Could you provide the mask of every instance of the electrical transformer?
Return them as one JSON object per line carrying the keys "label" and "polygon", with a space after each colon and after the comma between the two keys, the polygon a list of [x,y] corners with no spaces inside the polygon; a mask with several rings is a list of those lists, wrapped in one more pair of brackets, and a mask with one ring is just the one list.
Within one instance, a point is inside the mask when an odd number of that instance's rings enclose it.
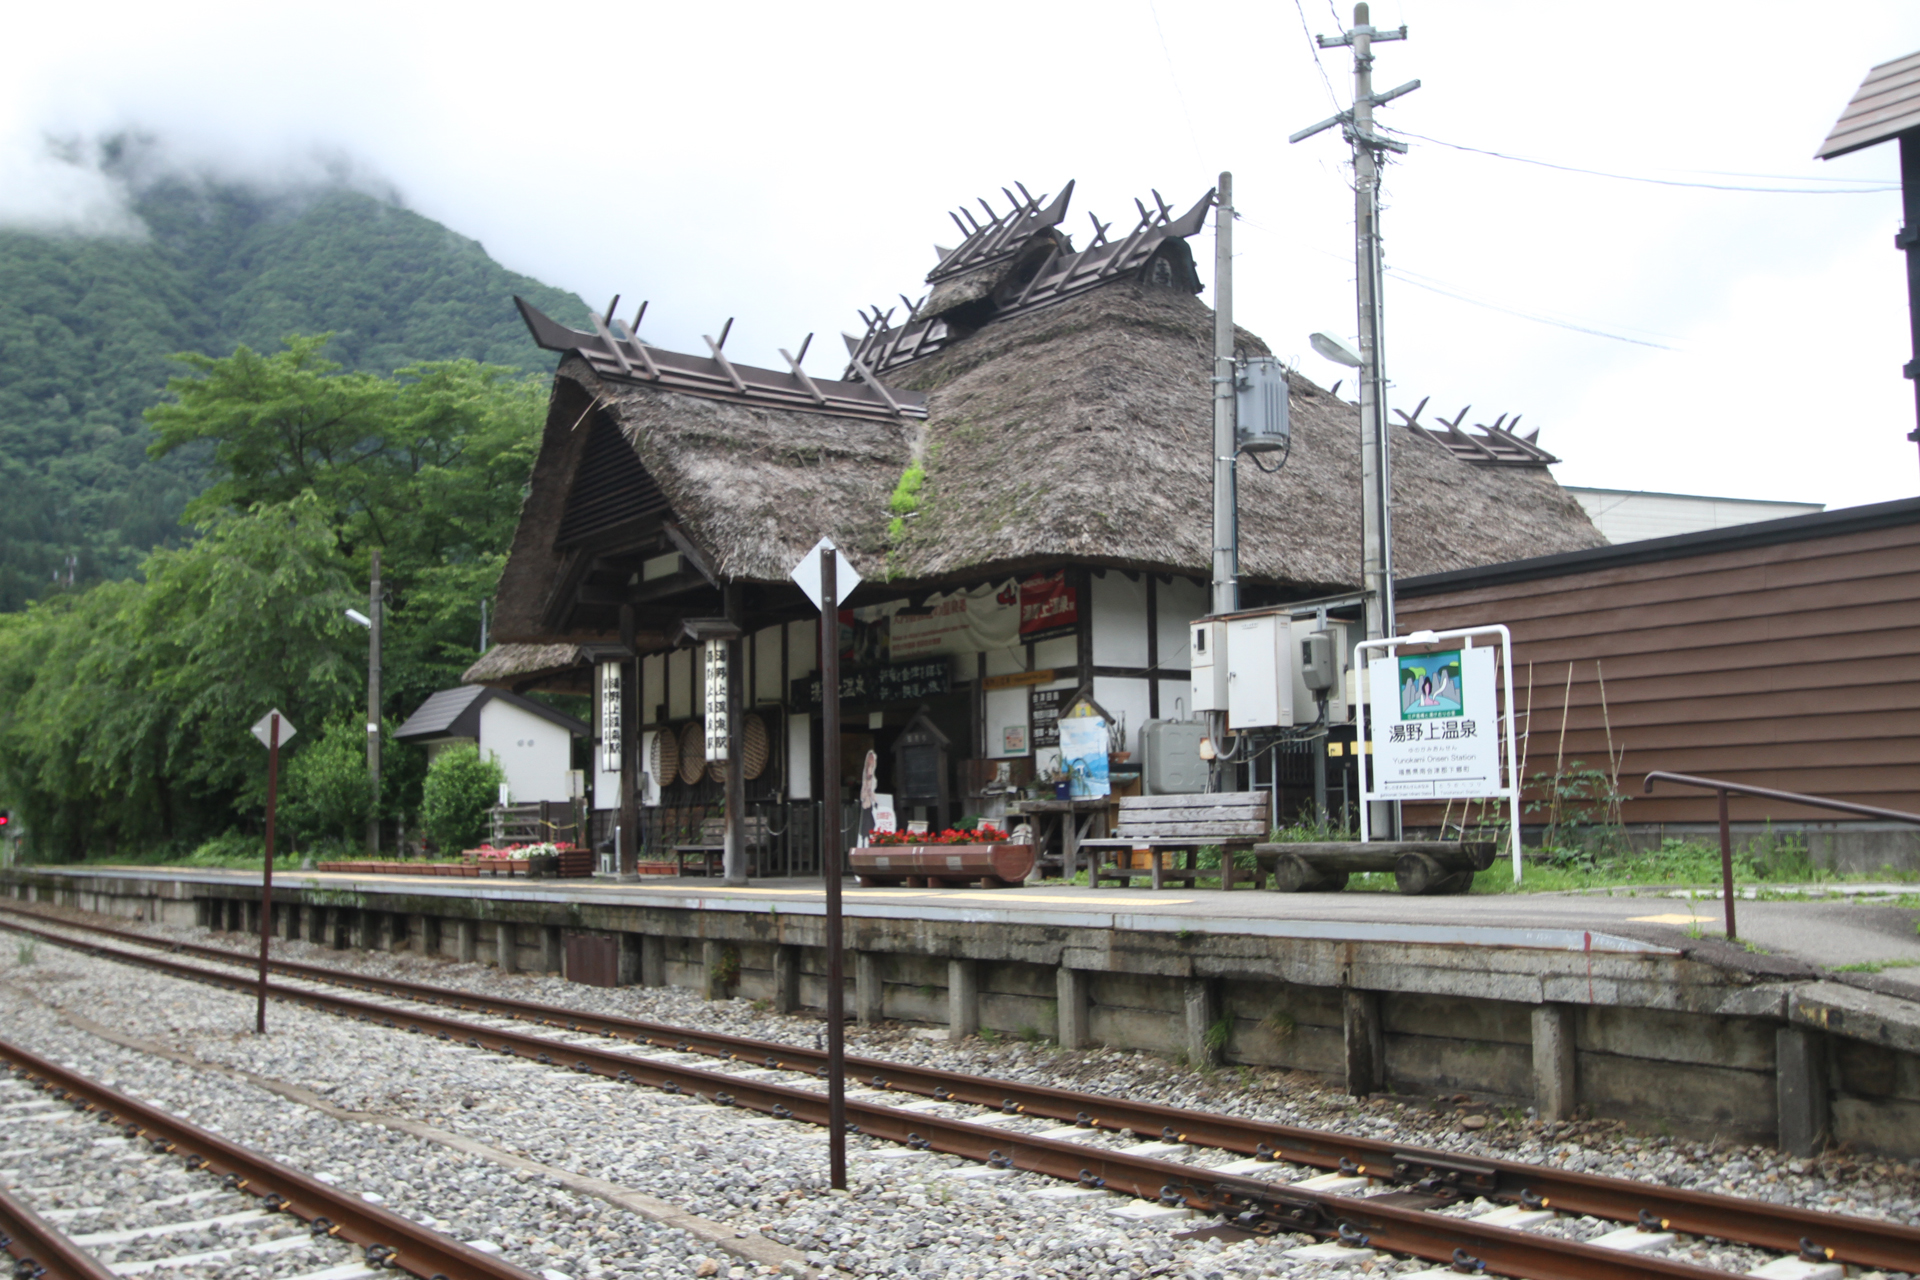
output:
{"label": "electrical transformer", "polygon": [[1275,452],[1285,450],[1291,440],[1289,387],[1284,366],[1273,357],[1253,357],[1238,365],[1234,380],[1236,403],[1235,447],[1237,452]]}

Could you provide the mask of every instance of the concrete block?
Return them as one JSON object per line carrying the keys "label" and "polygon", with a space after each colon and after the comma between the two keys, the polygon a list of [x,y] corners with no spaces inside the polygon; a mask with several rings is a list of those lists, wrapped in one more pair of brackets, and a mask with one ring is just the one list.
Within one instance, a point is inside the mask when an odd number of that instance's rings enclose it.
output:
{"label": "concrete block", "polygon": [[455,944],[456,959],[464,963],[476,963],[478,950],[477,940],[478,930],[476,922],[470,919],[459,919],[454,922]]}
{"label": "concrete block", "polygon": [[496,964],[503,974],[517,972],[517,931],[514,923],[502,921],[497,923],[495,929],[495,938]]}
{"label": "concrete block", "polygon": [[855,1004],[856,1021],[863,1024],[874,1024],[884,1019],[884,988],[880,954],[865,950],[854,952]]}
{"label": "concrete block", "polygon": [[1804,1026],[1790,1025],[1776,1031],[1778,1146],[1791,1155],[1805,1157],[1817,1154],[1826,1144],[1830,1135],[1828,1073],[1826,1069],[1824,1035]]}
{"label": "concrete block", "polygon": [[666,938],[648,933],[640,938],[641,970],[641,985],[648,987],[663,987],[668,986],[666,947]]}
{"label": "concrete block", "polygon": [[1475,1216],[1470,1220],[1475,1222],[1514,1229],[1526,1229],[1539,1223],[1554,1219],[1557,1215],[1551,1209],[1531,1210],[1519,1205],[1506,1205]]}
{"label": "concrete block", "polygon": [[727,999],[729,994],[721,976],[725,947],[719,940],[701,940],[701,980],[699,985],[703,998],[710,1001]]}
{"label": "concrete block", "polygon": [[371,950],[374,945],[375,917],[378,913],[365,909],[352,909],[346,912],[348,916],[348,944],[351,949],[360,950]]}
{"label": "concrete block", "polygon": [[390,912],[371,913],[374,917],[371,940],[371,949],[391,954],[398,949],[404,938],[401,927],[402,917]]}
{"label": "concrete block", "polygon": [[1789,1256],[1775,1259],[1745,1274],[1765,1280],[1841,1280],[1845,1273],[1843,1264],[1828,1262],[1811,1262]]}
{"label": "concrete block", "polygon": [[1526,1045],[1530,1039],[1527,1009],[1512,1002],[1428,993],[1382,992],[1382,1027],[1388,1035],[1411,1035]]}
{"label": "concrete block", "polygon": [[1189,1061],[1197,1066],[1211,1066],[1219,1062],[1224,1044],[1213,1044],[1212,1028],[1220,1018],[1217,984],[1205,978],[1188,978],[1184,983],[1183,998],[1185,1030],[1185,1050]]}
{"label": "concrete block", "polygon": [[1285,1256],[1332,1266],[1351,1266],[1368,1262],[1377,1256],[1376,1251],[1363,1247],[1350,1247],[1334,1240],[1313,1245],[1298,1247],[1287,1250]]}
{"label": "concrete block", "polygon": [[325,945],[326,908],[314,905],[307,905],[300,908],[303,916],[300,935],[314,945]]}
{"label": "concrete block", "polygon": [[1513,1103],[1532,1099],[1534,1085],[1530,1046],[1523,1044],[1389,1034],[1384,1035],[1384,1060],[1389,1064],[1381,1088],[1389,1093],[1468,1092],[1502,1098]]}
{"label": "concrete block", "polygon": [[800,1008],[799,988],[800,970],[800,947],[791,945],[778,945],[773,950],[773,986],[772,1003],[774,1012],[781,1014],[792,1014]]}
{"label": "concrete block", "polygon": [[1623,1119],[1636,1124],[1647,1125],[1657,1116],[1678,1133],[1721,1136],[1742,1141],[1769,1142],[1777,1139],[1775,1073],[1724,1069],[1698,1064],[1686,1064],[1581,1052],[1576,1080],[1581,1104],[1595,1116]]}
{"label": "concrete block", "polygon": [[1349,1096],[1362,1097],[1381,1090],[1385,1081],[1384,1038],[1380,1015],[1379,993],[1346,987],[1343,991],[1343,1036],[1345,1085]]}
{"label": "concrete block", "polygon": [[1090,1043],[1088,1021],[1090,981],[1088,973],[1062,965],[1056,971],[1057,1005],[1057,1040],[1062,1049],[1085,1049]]}
{"label": "concrete block", "polygon": [[1662,1231],[1643,1231],[1636,1226],[1620,1228],[1584,1242],[1590,1246],[1632,1253],[1646,1253],[1669,1246],[1676,1240],[1675,1234]]}
{"label": "concrete block", "polygon": [[1348,1195],[1365,1189],[1371,1180],[1363,1176],[1356,1176],[1337,1173],[1319,1175],[1288,1184],[1305,1189],[1335,1195]]}
{"label": "concrete block", "polygon": [[1542,1004],[1532,1011],[1532,1051],[1535,1105],[1541,1120],[1563,1120],[1571,1118],[1577,1104],[1576,1069],[1577,1064],[1575,1011],[1569,1006],[1558,1004]]}
{"label": "concrete block", "polygon": [[563,932],[560,926],[541,926],[541,971],[551,974],[561,974],[564,968],[564,955]]}
{"label": "concrete block", "polygon": [[979,1030],[979,994],[978,987],[979,967],[976,961],[965,959],[949,959],[947,963],[948,1038],[953,1039],[976,1035]]}
{"label": "concrete block", "polygon": [[1247,1157],[1213,1167],[1213,1171],[1236,1176],[1269,1175],[1279,1172],[1281,1168],[1275,1162],[1262,1160],[1252,1157]]}
{"label": "concrete block", "polygon": [[1168,1206],[1142,1200],[1134,1200],[1109,1210],[1112,1217],[1127,1222],[1165,1222],[1171,1220],[1184,1220],[1194,1216],[1193,1211],[1181,1206]]}
{"label": "concrete block", "polygon": [[1059,1203],[1069,1203],[1108,1196],[1107,1191],[1071,1186],[1054,1186],[1031,1192],[1032,1198]]}

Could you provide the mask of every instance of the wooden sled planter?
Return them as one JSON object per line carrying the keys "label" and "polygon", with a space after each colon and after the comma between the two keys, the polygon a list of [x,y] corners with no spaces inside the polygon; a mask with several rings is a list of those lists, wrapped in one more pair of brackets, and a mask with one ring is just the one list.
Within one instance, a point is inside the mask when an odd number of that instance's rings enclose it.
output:
{"label": "wooden sled planter", "polygon": [[1002,888],[1022,884],[1035,866],[1034,846],[1028,842],[961,845],[910,845],[860,846],[849,851],[850,864],[860,886],[901,886],[913,888],[967,887],[977,882],[983,888]]}
{"label": "wooden sled planter", "polygon": [[1400,893],[1411,895],[1468,893],[1475,873],[1490,868],[1496,856],[1496,842],[1477,842],[1394,842],[1263,843],[1253,846],[1258,865],[1273,877],[1273,889],[1280,892],[1332,892],[1344,889],[1351,874],[1363,872],[1392,872]]}

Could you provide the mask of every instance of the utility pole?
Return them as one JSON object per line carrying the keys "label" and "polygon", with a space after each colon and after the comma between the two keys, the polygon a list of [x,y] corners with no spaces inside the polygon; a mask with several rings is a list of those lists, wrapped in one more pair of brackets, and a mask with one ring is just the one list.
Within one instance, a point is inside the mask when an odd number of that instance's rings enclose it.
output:
{"label": "utility pole", "polygon": [[367,759],[371,793],[371,805],[366,834],[368,855],[377,857],[380,845],[381,757],[381,660],[383,615],[380,552],[376,547],[371,553],[369,682],[367,708]]}
{"label": "utility pole", "polygon": [[1235,349],[1232,301],[1232,174],[1221,172],[1216,200],[1215,339],[1213,457],[1213,561],[1211,610],[1215,615],[1232,612],[1238,609],[1237,567],[1237,486],[1235,442],[1236,410],[1234,368]]}
{"label": "utility pole", "polygon": [[[1374,132],[1374,108],[1421,87],[1418,79],[1376,96],[1372,89],[1373,43],[1406,39],[1407,27],[1381,31],[1371,26],[1368,4],[1354,6],[1354,28],[1336,37],[1316,36],[1320,48],[1352,47],[1354,63],[1354,96],[1352,108],[1291,136],[1294,144],[1339,124],[1352,149],[1355,178],[1355,222],[1358,334],[1361,359],[1360,394],[1362,465],[1362,583],[1366,591],[1364,616],[1367,639],[1387,638],[1397,633],[1393,594],[1391,465],[1385,378],[1379,180],[1384,152],[1406,153],[1407,145],[1380,136]],[[1398,805],[1381,804],[1382,820],[1374,824],[1399,839]]]}

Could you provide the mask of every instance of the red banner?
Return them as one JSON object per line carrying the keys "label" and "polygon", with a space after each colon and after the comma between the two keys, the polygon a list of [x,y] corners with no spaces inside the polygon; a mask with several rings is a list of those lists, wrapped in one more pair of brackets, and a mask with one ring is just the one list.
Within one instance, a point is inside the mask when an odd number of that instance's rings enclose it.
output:
{"label": "red banner", "polygon": [[1019,637],[1022,642],[1032,642],[1073,634],[1077,631],[1078,615],[1077,593],[1068,586],[1064,570],[1048,575],[1038,575],[1020,583],[1020,614]]}

